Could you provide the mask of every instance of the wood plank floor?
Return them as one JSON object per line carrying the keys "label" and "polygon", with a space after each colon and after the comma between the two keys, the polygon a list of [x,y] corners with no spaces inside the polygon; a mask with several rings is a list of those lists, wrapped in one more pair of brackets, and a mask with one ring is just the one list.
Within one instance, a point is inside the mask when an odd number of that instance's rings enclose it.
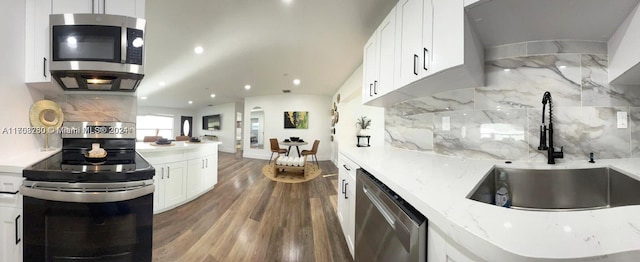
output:
{"label": "wood plank floor", "polygon": [[320,161],[320,166],[323,171],[322,175],[312,181],[296,184],[289,184],[273,182],[262,175],[261,170],[268,160],[244,159],[237,154],[219,153],[218,182],[214,189],[189,203],[166,212],[154,216],[153,261],[343,261],[352,261],[336,213],[337,189],[337,176],[323,177],[328,174],[337,174],[337,167],[331,161]]}

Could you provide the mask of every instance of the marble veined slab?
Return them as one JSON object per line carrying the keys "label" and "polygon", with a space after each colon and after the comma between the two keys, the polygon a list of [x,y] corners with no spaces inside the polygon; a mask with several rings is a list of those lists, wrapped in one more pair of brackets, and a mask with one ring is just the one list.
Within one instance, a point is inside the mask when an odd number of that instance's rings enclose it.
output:
{"label": "marble veined slab", "polygon": [[631,151],[632,158],[636,158],[640,157],[640,107],[631,107],[629,117],[630,119],[629,124],[631,136],[630,141],[631,139],[631,145],[630,143]]}
{"label": "marble veined slab", "polygon": [[[631,128],[618,129],[616,123],[616,116],[618,111],[629,111],[628,107],[562,107],[554,110],[553,126],[554,130],[554,146],[558,152],[563,145],[564,149],[564,158],[557,161],[585,160],[589,159],[589,153],[593,152],[596,159],[604,159],[627,158],[631,156],[629,148]],[[547,151],[536,150],[540,143],[541,109],[529,109],[529,132],[531,138],[529,142],[530,152],[529,162],[547,162]],[[547,111],[545,115],[547,126],[549,120]]]}
{"label": "marble veined slab", "polygon": [[112,95],[98,94],[94,95],[82,94],[70,94],[55,99],[60,105],[64,113],[65,121],[107,121],[130,122],[136,122],[137,104],[136,96],[120,95]]}
{"label": "marble veined slab", "polygon": [[476,88],[475,106],[476,110],[480,109],[511,108],[525,108],[541,106],[541,99],[545,91],[551,91],[554,103],[559,106],[581,106],[581,55],[562,54],[560,55],[552,55],[521,57],[485,62],[486,80],[486,86]]}
{"label": "marble veined slab", "polygon": [[640,86],[610,85],[608,77],[608,60],[606,55],[582,55],[582,106],[640,106]]}
{"label": "marble veined slab", "polygon": [[395,147],[419,151],[432,150],[433,146],[433,113],[437,112],[457,110],[473,110],[474,89],[471,88],[436,94],[432,96],[423,97],[402,102],[386,108],[385,113],[385,142]]}
{"label": "marble veined slab", "polygon": [[541,41],[527,42],[527,55],[552,54],[567,53],[584,54],[582,53],[591,54],[600,54],[607,55],[607,43],[605,42],[588,41],[570,40],[558,40],[556,41]]}
{"label": "marble veined slab", "polygon": [[[527,160],[528,154],[527,109],[509,109],[503,110],[461,111],[436,113],[434,117],[434,151],[440,154],[460,157],[482,159],[496,159]],[[444,126],[447,121],[450,126],[448,131]]]}

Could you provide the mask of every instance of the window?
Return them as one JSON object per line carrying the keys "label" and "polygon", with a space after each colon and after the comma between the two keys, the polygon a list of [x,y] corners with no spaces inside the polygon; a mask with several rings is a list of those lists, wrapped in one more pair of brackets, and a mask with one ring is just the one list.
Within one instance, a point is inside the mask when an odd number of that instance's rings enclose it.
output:
{"label": "window", "polygon": [[144,115],[143,115],[138,115],[136,121],[136,139],[141,142],[145,136],[156,136],[156,134],[165,138],[172,139],[174,138],[173,130],[174,122],[174,118],[171,116]]}

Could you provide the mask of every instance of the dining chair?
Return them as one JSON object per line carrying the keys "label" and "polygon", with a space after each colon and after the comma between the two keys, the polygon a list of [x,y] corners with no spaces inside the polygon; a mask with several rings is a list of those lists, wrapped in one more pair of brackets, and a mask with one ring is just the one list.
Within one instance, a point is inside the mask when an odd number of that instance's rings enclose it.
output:
{"label": "dining chair", "polygon": [[311,150],[303,150],[301,153],[302,156],[311,155],[315,160],[317,166],[318,164],[317,158],[317,154],[318,146],[320,141],[319,140],[315,140],[314,142]]}
{"label": "dining chair", "polygon": [[277,139],[275,138],[270,138],[270,143],[271,151],[272,153],[270,157],[269,164],[270,164],[272,158],[274,153],[283,154],[288,152],[286,151],[288,150],[279,148],[279,144]]}
{"label": "dining chair", "polygon": [[190,137],[188,136],[176,136],[175,142],[176,141],[189,141],[190,139]]}
{"label": "dining chair", "polygon": [[143,142],[155,142],[160,138],[162,137],[160,136],[146,136],[143,138]]}

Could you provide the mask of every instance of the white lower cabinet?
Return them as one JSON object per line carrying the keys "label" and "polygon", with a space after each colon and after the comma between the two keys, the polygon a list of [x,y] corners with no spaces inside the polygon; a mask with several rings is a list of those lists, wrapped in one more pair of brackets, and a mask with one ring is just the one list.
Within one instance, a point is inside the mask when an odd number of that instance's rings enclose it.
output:
{"label": "white lower cabinet", "polygon": [[353,258],[355,251],[354,253],[355,242],[355,180],[357,165],[344,156],[340,155],[339,162],[338,189],[337,211],[337,215],[340,223],[350,252]]}
{"label": "white lower cabinet", "polygon": [[472,262],[481,261],[481,260],[472,258],[473,254],[470,254],[456,243],[446,238],[441,230],[429,221],[427,231],[427,261],[434,262]]}
{"label": "white lower cabinet", "polygon": [[12,261],[10,262],[22,261],[22,208],[8,208],[0,207],[1,212],[0,213],[0,261]]}
{"label": "white lower cabinet", "polygon": [[155,169],[154,184],[155,184],[154,201],[154,213],[159,213],[175,207],[194,199],[212,189],[217,182],[217,145],[211,145],[203,144],[196,148],[192,148],[180,150],[140,152]]}
{"label": "white lower cabinet", "polygon": [[187,176],[187,172],[186,163],[183,161],[181,162],[170,163],[163,166],[165,170],[165,177],[163,183],[164,192],[165,198],[165,207],[169,207],[180,203],[184,201],[187,197],[186,180]]}
{"label": "white lower cabinet", "polygon": [[209,155],[201,158],[193,159],[188,160],[187,193],[187,197],[190,198],[197,197],[202,193],[213,187],[217,182],[217,157],[214,155]]}
{"label": "white lower cabinet", "polygon": [[186,161],[182,161],[178,162],[157,164],[152,163],[152,164],[156,170],[156,174],[154,178],[155,191],[154,194],[154,211],[160,210],[169,207],[179,204],[187,199],[187,182],[186,178],[187,172]]}

